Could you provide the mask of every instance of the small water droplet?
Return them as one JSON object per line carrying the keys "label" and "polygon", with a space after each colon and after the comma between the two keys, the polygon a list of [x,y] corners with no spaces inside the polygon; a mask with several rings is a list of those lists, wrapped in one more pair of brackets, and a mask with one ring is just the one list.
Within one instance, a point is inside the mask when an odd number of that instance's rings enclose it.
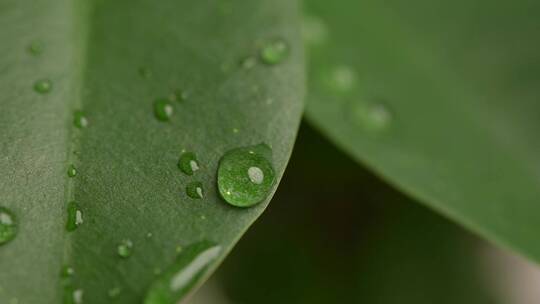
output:
{"label": "small water droplet", "polygon": [[140,76],[143,78],[147,79],[151,77],[152,75],[152,74],[151,70],[145,67],[140,67],[138,70]]}
{"label": "small water droplet", "polygon": [[65,265],[67,266],[62,267],[61,276],[63,278],[69,278],[73,276],[75,272],[73,267],[69,266]]}
{"label": "small water droplet", "polygon": [[16,219],[12,212],[5,208],[0,206],[0,246],[5,244],[14,239],[17,233],[17,226]]}
{"label": "small water droplet", "polygon": [[177,303],[188,294],[189,290],[201,279],[209,268],[217,259],[222,251],[221,247],[207,242],[201,242],[186,247],[171,266],[151,284],[145,295],[144,304],[173,304]]}
{"label": "small water droplet", "polygon": [[253,68],[257,63],[257,59],[253,56],[249,56],[240,61],[240,66],[243,68],[247,70]]}
{"label": "small water droplet", "polygon": [[303,21],[302,33],[305,41],[306,42],[311,45],[319,45],[323,43],[327,40],[328,33],[328,29],[326,25],[323,20],[317,17],[311,16],[304,16]]}
{"label": "small water droplet", "polygon": [[131,240],[127,239],[120,242],[120,243],[117,247],[117,254],[122,258],[129,258],[132,254],[133,248],[133,244]]}
{"label": "small water droplet", "polygon": [[34,86],[34,90],[38,93],[42,94],[49,93],[52,89],[52,83],[51,81],[46,79],[42,79],[35,82]]}
{"label": "small water droplet", "polygon": [[33,42],[28,46],[28,51],[29,51],[31,55],[37,56],[41,54],[42,53],[44,48],[42,43],[37,41]]}
{"label": "small water droplet", "polygon": [[362,103],[364,102],[354,102],[352,105],[352,109],[349,110],[356,124],[370,130],[379,131],[387,128],[391,123],[393,119],[392,113],[389,109],[384,103],[378,102]]}
{"label": "small water droplet", "polygon": [[70,232],[76,230],[79,226],[83,224],[83,214],[77,203],[74,201],[72,201],[68,203],[67,211],[68,219],[67,217],[66,229]]}
{"label": "small water droplet", "polygon": [[289,54],[289,46],[285,40],[281,39],[274,39],[266,44],[260,51],[260,57],[262,62],[269,65],[273,65],[281,63],[285,59],[286,59]]}
{"label": "small water droplet", "polygon": [[197,158],[195,154],[191,152],[184,152],[180,157],[178,164],[179,169],[183,172],[188,175],[193,175],[194,173],[195,172],[199,170],[199,164]]}
{"label": "small water droplet", "polygon": [[179,245],[176,247],[176,252],[179,253],[183,250],[183,247]]}
{"label": "small water droplet", "polygon": [[150,232],[148,232],[146,235],[147,238],[150,238],[154,235]]}
{"label": "small water droplet", "polygon": [[114,287],[108,290],[108,294],[109,298],[116,298],[120,295],[121,291],[121,288],[119,287]]}
{"label": "small water droplet", "polygon": [[232,132],[236,134],[237,132],[238,134],[239,130],[238,128],[234,128],[233,127]]}
{"label": "small water droplet", "polygon": [[178,89],[171,93],[170,98],[171,101],[182,102],[188,99],[189,95],[186,91],[179,89]]}
{"label": "small water droplet", "polygon": [[154,113],[157,119],[161,121],[169,121],[174,111],[173,107],[169,100],[165,99],[157,99],[154,103]]}
{"label": "small water droplet", "polygon": [[69,166],[67,172],[68,177],[75,177],[77,174],[77,170],[76,168],[73,164]]}
{"label": "small water droplet", "polygon": [[203,198],[203,186],[201,182],[199,182],[195,181],[197,182],[192,182],[187,185],[186,188],[186,194],[190,197],[194,199],[199,199]]}
{"label": "small water droplet", "polygon": [[78,128],[83,128],[87,127],[89,122],[88,121],[87,117],[86,117],[84,112],[79,110],[75,110],[77,111],[74,111],[74,121],[73,119],[74,125]]}
{"label": "small water droplet", "polygon": [[272,150],[267,146],[263,144],[257,146],[234,149],[226,153],[221,159],[219,163],[218,174],[218,186],[220,194],[225,201],[232,205],[240,207],[249,207],[261,202],[269,195],[275,181],[275,175],[273,167],[267,156],[270,156]]}
{"label": "small water droplet", "polygon": [[345,92],[349,91],[353,89],[357,82],[357,75],[354,69],[348,66],[341,65],[336,67],[331,71],[330,80],[330,84],[333,89],[338,91]]}

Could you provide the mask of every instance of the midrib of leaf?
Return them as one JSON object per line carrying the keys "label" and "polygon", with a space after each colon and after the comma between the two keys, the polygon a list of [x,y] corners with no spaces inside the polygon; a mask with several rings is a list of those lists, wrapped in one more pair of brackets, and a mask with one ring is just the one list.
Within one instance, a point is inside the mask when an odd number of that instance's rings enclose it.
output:
{"label": "midrib of leaf", "polygon": [[[79,110],[84,111],[84,105],[85,83],[88,60],[88,44],[91,28],[92,15],[95,8],[95,1],[69,1],[73,7],[72,8],[73,13],[66,18],[72,18],[73,25],[72,38],[74,48],[73,77],[71,84],[74,91],[74,98],[65,101],[71,110],[71,115],[68,114],[66,143],[67,141],[66,162],[65,167],[67,171],[68,166],[73,165],[77,168],[79,163],[76,156],[80,152],[80,145],[81,137],[84,136],[84,129],[79,130],[74,124],[74,111]],[[64,253],[62,259],[62,263],[63,267],[71,267],[73,260],[72,246],[73,234],[64,229]],[[76,185],[75,181],[76,177],[70,177],[65,173],[65,189],[64,212],[67,218],[67,206],[70,202],[75,200]],[[60,296],[66,292],[63,285],[58,283],[59,292]],[[65,217],[64,223],[68,221]]]}

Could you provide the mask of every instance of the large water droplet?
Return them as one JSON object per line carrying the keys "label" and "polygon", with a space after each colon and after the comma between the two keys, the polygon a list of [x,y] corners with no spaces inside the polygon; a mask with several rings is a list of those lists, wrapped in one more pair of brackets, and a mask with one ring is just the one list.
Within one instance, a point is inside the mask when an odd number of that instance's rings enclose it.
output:
{"label": "large water droplet", "polygon": [[186,194],[190,197],[194,199],[199,199],[203,198],[203,186],[201,182],[194,181],[196,182],[194,182],[189,183],[186,187]]}
{"label": "large water droplet", "polygon": [[263,201],[269,194],[275,181],[275,175],[273,167],[268,159],[271,155],[271,149],[267,146],[263,144],[257,146],[235,149],[228,152],[222,157],[219,164],[217,181],[220,194],[229,204],[240,207],[247,207],[252,206]]}
{"label": "large water droplet", "polygon": [[392,113],[386,105],[380,102],[363,103],[361,102],[354,102],[350,111],[355,123],[369,130],[378,131],[388,128],[391,123],[393,119]]}
{"label": "large water droplet", "polygon": [[260,51],[260,57],[263,63],[270,65],[280,64],[288,56],[290,51],[287,42],[282,39],[276,39],[271,41],[264,45]]}
{"label": "large water droplet", "polygon": [[83,224],[83,214],[77,203],[74,201],[68,203],[67,212],[67,220],[66,227],[67,231],[72,231],[76,230],[79,226]]}
{"label": "large water droplet", "polygon": [[154,102],[154,113],[157,119],[161,121],[169,121],[171,116],[172,116],[174,110],[172,105],[169,100],[165,99],[159,99]]}
{"label": "large water droplet", "polygon": [[77,170],[76,168],[73,164],[69,166],[67,172],[68,177],[75,177],[77,174]]}
{"label": "large water droplet", "polygon": [[199,170],[199,164],[197,158],[195,154],[191,152],[184,152],[180,157],[178,164],[178,166],[182,172],[183,172],[188,175],[193,175],[195,171]]}
{"label": "large water droplet", "polygon": [[46,79],[41,79],[43,80],[38,80],[34,85],[34,90],[38,93],[42,94],[49,93],[52,89],[52,83],[51,81]]}
{"label": "large water droplet", "polygon": [[74,125],[78,128],[84,128],[88,126],[88,120],[83,111],[77,110],[74,113]]}
{"label": "large water droplet", "polygon": [[16,219],[12,212],[5,208],[0,206],[0,246],[14,239],[17,233],[17,226]]}
{"label": "large water droplet", "polygon": [[173,304],[178,303],[201,278],[212,264],[219,256],[221,252],[221,247],[205,242],[194,244],[183,249],[181,254],[177,258],[173,265],[171,266],[156,279],[147,291],[144,300],[144,304]]}
{"label": "large water droplet", "polygon": [[133,244],[131,240],[127,239],[126,240],[122,240],[118,246],[117,247],[117,254],[122,258],[127,258],[131,256],[133,252]]}

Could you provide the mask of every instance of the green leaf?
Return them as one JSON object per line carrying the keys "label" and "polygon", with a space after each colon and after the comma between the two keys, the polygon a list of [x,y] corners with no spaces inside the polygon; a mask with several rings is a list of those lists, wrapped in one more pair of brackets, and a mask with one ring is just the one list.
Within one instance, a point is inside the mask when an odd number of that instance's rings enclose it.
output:
{"label": "green leaf", "polygon": [[[175,296],[183,296],[207,277],[248,227],[263,211],[275,189],[275,184],[262,204],[245,209],[230,206],[219,197],[216,185],[216,174],[220,158],[229,150],[264,143],[272,148],[271,164],[279,181],[289,157],[301,115],[303,95],[303,51],[298,32],[297,1],[284,0],[176,1],[127,0],[107,1],[29,1],[5,0],[0,2],[0,106],[0,206],[11,211],[17,220],[16,238],[0,246],[0,303],[60,303],[62,297],[72,300],[70,292],[80,289],[85,303],[114,303],[143,303],[147,289],[181,264],[186,265],[202,243],[220,248],[211,251],[213,260],[189,278],[195,279],[186,284],[181,276]],[[258,55],[265,44],[276,39],[286,40],[289,53],[279,63],[271,66],[262,62]],[[195,153],[199,169],[189,175],[177,167],[182,150]],[[192,199],[186,192],[186,185],[202,183],[203,199]],[[71,278],[61,278],[61,270],[64,265],[72,267],[74,273]],[[249,66],[239,64],[247,57],[253,58]]]}
{"label": "green leaf", "polygon": [[540,127],[538,97],[540,93],[540,43],[537,36],[540,19],[538,1],[522,0],[512,2],[479,0],[437,1],[382,1],[373,0],[332,3],[320,0],[308,0],[306,29],[310,58],[308,118],[332,140],[359,161],[365,164],[400,189],[445,215],[501,245],[510,247],[540,262],[540,244],[536,235],[540,221],[540,142],[536,138]]}

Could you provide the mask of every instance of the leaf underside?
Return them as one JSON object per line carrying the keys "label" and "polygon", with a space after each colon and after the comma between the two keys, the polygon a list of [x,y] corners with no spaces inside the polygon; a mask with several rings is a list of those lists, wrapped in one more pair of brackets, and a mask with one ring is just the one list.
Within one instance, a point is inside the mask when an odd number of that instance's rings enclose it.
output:
{"label": "leaf underside", "polygon": [[[0,6],[0,82],[3,91],[0,97],[0,206],[10,209],[17,217],[19,232],[14,240],[0,247],[0,303],[59,303],[62,296],[60,273],[63,264],[74,267],[74,286],[84,290],[84,303],[109,303],[107,292],[116,287],[122,289],[114,303],[141,303],[156,269],[166,269],[175,259],[177,247],[203,241],[219,244],[223,248],[220,261],[247,228],[263,211],[269,200],[250,209],[233,208],[219,198],[215,184],[218,161],[225,152],[234,148],[264,143],[271,146],[277,179],[281,178],[292,147],[302,111],[303,89],[303,52],[298,33],[296,1],[285,0],[229,1],[158,1],[74,1],[2,0]],[[266,66],[261,63],[250,69],[242,69],[238,63],[247,56],[255,56],[265,40],[281,38],[289,43],[290,55],[280,65]],[[173,102],[174,113],[167,123],[154,118],[153,101],[167,97],[176,90],[183,90],[187,97],[181,102]],[[191,176],[182,173],[176,165],[182,149],[196,153],[201,168]],[[66,206],[74,199],[84,214],[84,223],[72,233],[66,231]],[[186,195],[185,186],[194,181],[203,182],[204,198],[196,201]],[[116,253],[118,243],[126,238],[133,242],[133,255],[121,260]],[[33,90],[34,82],[49,79],[53,87],[49,93],[39,94]],[[79,129],[73,123],[75,110],[83,110],[89,126]],[[27,48],[34,43],[43,45],[42,53],[33,55]],[[69,178],[66,173],[71,163],[79,170],[75,177]]]}

